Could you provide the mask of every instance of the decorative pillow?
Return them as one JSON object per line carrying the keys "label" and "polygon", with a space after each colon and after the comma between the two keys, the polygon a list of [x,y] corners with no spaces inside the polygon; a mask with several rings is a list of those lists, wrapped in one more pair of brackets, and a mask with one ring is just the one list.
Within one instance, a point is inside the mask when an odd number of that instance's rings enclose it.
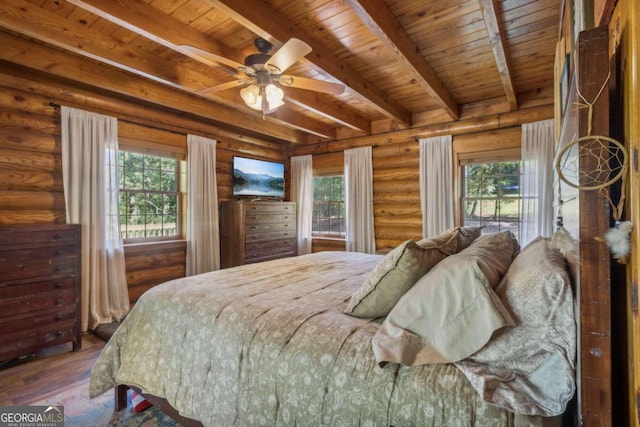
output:
{"label": "decorative pillow", "polygon": [[[488,346],[472,356],[475,361],[490,362],[500,361],[500,366],[506,366],[510,363],[515,363],[520,370],[528,355],[538,353],[540,349],[539,343],[531,347],[532,337],[531,332],[535,332],[535,337],[546,339],[546,335],[558,332],[567,335],[567,343],[575,343],[575,319],[573,315],[573,296],[565,261],[559,251],[551,249],[549,240],[540,237],[529,244],[515,259],[504,277],[496,289],[496,293],[505,307],[516,321],[518,326],[500,331]],[[551,325],[559,320],[563,321],[559,331],[550,330]],[[535,368],[539,362],[534,362],[528,370]]]}
{"label": "decorative pillow", "polygon": [[457,236],[457,244],[458,242],[457,253],[463,250],[472,244],[475,240],[481,236],[481,232],[484,227],[473,227],[468,226],[464,227],[460,227]]}
{"label": "decorative pillow", "polygon": [[388,253],[374,269],[368,278],[357,292],[353,294],[345,313],[357,317],[385,317],[403,294],[422,276],[436,264],[447,256],[454,250],[456,243],[454,237],[450,237],[448,241],[433,241],[423,247],[412,240],[408,240]]}
{"label": "decorative pillow", "polygon": [[574,299],[565,261],[560,252],[552,247],[549,239],[539,238],[527,245],[515,259],[497,288],[496,293],[518,326],[498,330],[488,344],[467,359],[457,364],[481,396],[491,402],[509,410],[525,414],[550,416],[562,413],[575,391],[574,376],[574,360],[576,353],[576,321],[574,315]]}
{"label": "decorative pillow", "polygon": [[478,264],[493,288],[497,286],[504,275],[507,271],[512,261],[519,252],[520,247],[514,235],[508,230],[503,232],[483,235],[474,240],[468,247],[459,253],[473,256],[478,258]]}
{"label": "decorative pillow", "polygon": [[480,267],[479,257],[461,253],[447,257],[421,278],[416,283],[395,305],[372,340],[373,349],[378,363],[391,362],[412,366],[430,363],[448,363],[464,359],[484,346],[496,329],[514,324],[509,314],[502,305]]}
{"label": "decorative pillow", "polygon": [[421,240],[417,243],[422,246],[430,244],[430,242],[443,240],[447,241],[452,237],[456,237],[456,246],[453,253],[456,253],[461,251],[467,247],[476,239],[481,235],[482,227],[454,227],[447,230],[439,235]]}

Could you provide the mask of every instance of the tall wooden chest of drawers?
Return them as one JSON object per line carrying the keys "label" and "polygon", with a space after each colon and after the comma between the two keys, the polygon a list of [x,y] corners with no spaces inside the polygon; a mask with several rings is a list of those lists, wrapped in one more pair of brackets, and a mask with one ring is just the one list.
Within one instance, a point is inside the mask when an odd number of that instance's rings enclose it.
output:
{"label": "tall wooden chest of drawers", "polygon": [[221,204],[220,219],[221,265],[223,268],[287,257],[296,256],[296,231],[295,202],[245,201],[226,201]]}
{"label": "tall wooden chest of drawers", "polygon": [[0,226],[0,361],[35,352],[48,347],[72,341],[74,351],[81,348],[80,303],[81,226],[64,224],[34,224],[30,225]]}

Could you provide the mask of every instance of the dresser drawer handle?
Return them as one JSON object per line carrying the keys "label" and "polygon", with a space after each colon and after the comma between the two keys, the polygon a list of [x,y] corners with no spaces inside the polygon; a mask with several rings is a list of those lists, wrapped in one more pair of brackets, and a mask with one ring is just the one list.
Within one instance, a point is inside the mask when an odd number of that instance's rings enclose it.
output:
{"label": "dresser drawer handle", "polygon": [[63,335],[65,333],[62,331],[58,331],[54,334],[58,337],[59,337]]}
{"label": "dresser drawer handle", "polygon": [[62,237],[62,235],[58,233],[53,236],[53,240],[60,240]]}
{"label": "dresser drawer handle", "polygon": [[59,282],[55,284],[54,287],[56,289],[61,289],[63,286],[64,285],[60,282]]}
{"label": "dresser drawer handle", "polygon": [[58,314],[55,316],[55,320],[58,321],[62,320],[63,316],[62,314]]}
{"label": "dresser drawer handle", "polygon": [[60,249],[56,249],[58,250],[55,250],[54,254],[55,256],[59,256],[63,254],[63,251]]}
{"label": "dresser drawer handle", "polygon": [[59,272],[63,270],[65,268],[62,266],[56,266],[55,269],[56,272]]}
{"label": "dresser drawer handle", "polygon": [[59,298],[55,300],[55,305],[61,305],[63,301],[61,298]]}
{"label": "dresser drawer handle", "polygon": [[21,270],[27,270],[27,267],[22,264],[19,264],[15,266],[17,267],[17,268]]}

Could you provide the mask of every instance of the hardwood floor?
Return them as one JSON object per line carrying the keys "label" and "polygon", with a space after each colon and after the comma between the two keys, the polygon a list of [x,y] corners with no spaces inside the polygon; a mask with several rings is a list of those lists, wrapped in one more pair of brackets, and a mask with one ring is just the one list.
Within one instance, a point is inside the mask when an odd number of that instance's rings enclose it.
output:
{"label": "hardwood floor", "polygon": [[106,342],[90,333],[82,335],[82,350],[72,353],[70,343],[59,346],[19,361],[12,361],[0,367],[0,405],[25,405],[33,403],[89,380],[91,370]]}

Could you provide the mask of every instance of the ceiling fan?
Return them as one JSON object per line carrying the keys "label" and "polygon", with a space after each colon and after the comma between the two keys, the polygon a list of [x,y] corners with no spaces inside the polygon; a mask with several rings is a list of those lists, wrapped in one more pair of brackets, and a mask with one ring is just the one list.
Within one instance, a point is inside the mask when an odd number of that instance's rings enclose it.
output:
{"label": "ceiling fan", "polygon": [[[200,90],[196,93],[205,96],[215,92],[241,86],[245,86],[240,92],[243,100],[250,107],[260,111],[264,114],[272,113],[280,106],[284,104],[283,100],[284,94],[280,86],[297,88],[339,95],[344,91],[344,85],[329,82],[296,76],[281,74],[287,69],[304,56],[311,52],[311,48],[307,43],[295,38],[290,39],[272,55],[268,55],[274,45],[262,38],[258,38],[253,42],[258,52],[247,56],[244,61],[244,65],[238,64],[237,68],[240,73],[236,80]],[[181,47],[204,59],[209,63],[217,59],[210,54],[196,47],[183,45]]]}

